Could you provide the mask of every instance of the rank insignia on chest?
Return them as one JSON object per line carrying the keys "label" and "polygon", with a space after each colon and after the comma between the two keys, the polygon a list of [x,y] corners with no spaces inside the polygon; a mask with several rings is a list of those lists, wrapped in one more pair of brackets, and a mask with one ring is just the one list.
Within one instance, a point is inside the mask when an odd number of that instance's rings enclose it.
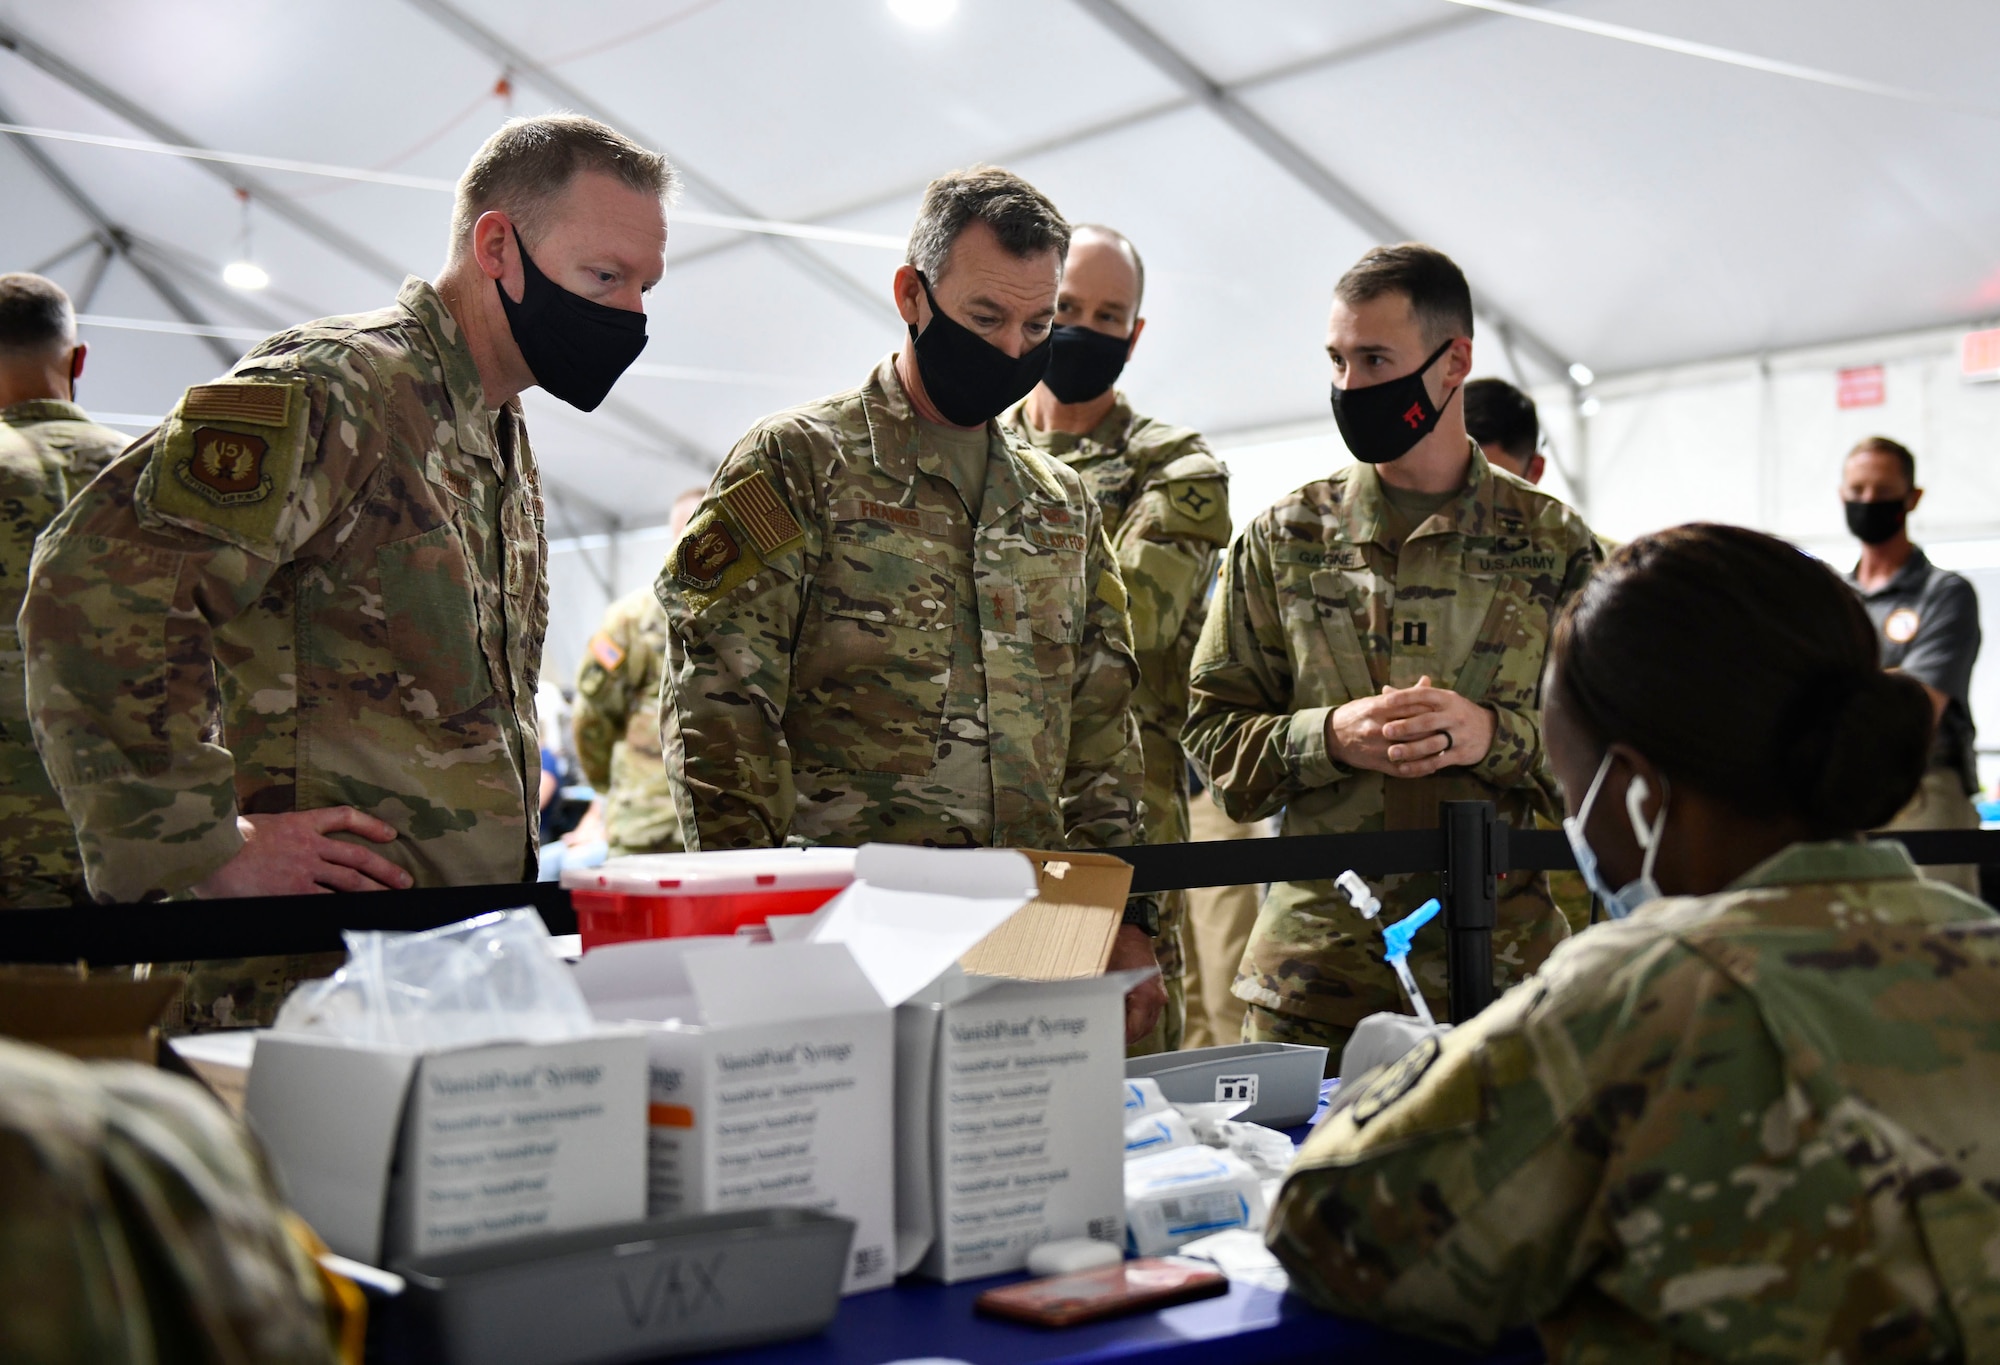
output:
{"label": "rank insignia on chest", "polygon": [[262,501],[272,493],[273,483],[263,470],[269,446],[263,438],[206,426],[194,433],[192,454],[174,468],[178,479],[186,487],[217,506],[234,506]]}
{"label": "rank insignia on chest", "polygon": [[727,524],[718,519],[686,535],[678,550],[677,578],[687,586],[700,590],[711,590],[719,585],[726,571],[741,558],[741,548]]}

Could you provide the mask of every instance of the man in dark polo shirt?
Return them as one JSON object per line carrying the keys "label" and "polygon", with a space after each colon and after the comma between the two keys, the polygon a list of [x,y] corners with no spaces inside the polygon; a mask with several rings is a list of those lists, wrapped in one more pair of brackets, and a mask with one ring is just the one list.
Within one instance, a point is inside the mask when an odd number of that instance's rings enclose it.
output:
{"label": "man in dark polo shirt", "polygon": [[[1975,733],[1968,702],[1970,681],[1981,640],[1976,593],[1967,579],[1935,567],[1907,535],[1907,516],[1918,506],[1924,491],[1915,484],[1913,455],[1906,447],[1885,437],[1869,437],[1853,447],[1843,465],[1842,494],[1849,530],[1862,541],[1861,559],[1849,576],[1880,633],[1884,667],[1901,670],[1924,685],[1938,717],[1930,766],[1919,792],[1887,829],[1977,829],[1979,818],[1970,798],[1978,789],[1974,749]],[[1929,867],[1926,874],[1979,894],[1977,868],[1967,865]]]}

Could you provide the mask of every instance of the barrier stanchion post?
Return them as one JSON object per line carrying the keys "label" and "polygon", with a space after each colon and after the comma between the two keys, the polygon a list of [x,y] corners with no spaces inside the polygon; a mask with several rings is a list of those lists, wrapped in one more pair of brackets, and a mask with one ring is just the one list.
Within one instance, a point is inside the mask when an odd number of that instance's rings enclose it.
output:
{"label": "barrier stanchion post", "polygon": [[1447,938],[1448,1001],[1452,1021],[1461,1024],[1485,1008],[1493,999],[1492,933],[1497,921],[1497,877],[1505,861],[1505,825],[1498,821],[1494,804],[1486,801],[1441,802],[1440,821],[1446,847],[1442,902]]}

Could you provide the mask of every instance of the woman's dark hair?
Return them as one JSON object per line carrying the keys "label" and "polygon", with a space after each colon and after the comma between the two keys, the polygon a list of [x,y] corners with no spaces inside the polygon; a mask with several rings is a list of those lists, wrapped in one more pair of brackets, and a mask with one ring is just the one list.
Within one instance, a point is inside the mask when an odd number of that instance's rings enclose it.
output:
{"label": "woman's dark hair", "polygon": [[1601,743],[1626,742],[1660,766],[1670,778],[1751,815],[1794,815],[1815,838],[1847,834],[1884,825],[1914,795],[1926,767],[1933,723],[1930,697],[1915,679],[1882,670],[1876,633],[1857,596],[1829,568],[1782,540],[1740,527],[1693,523],[1641,538],[1621,548],[1572,600],[1555,627],[1551,655],[1554,685],[1582,725]]}

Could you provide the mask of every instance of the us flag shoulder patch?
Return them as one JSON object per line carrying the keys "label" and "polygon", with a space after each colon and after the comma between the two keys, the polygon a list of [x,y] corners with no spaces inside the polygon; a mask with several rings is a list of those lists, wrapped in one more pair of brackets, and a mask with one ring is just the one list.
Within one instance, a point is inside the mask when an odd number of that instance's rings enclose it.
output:
{"label": "us flag shoulder patch", "polygon": [[608,671],[616,671],[625,659],[625,652],[606,632],[599,632],[590,639],[589,651],[599,664]]}
{"label": "us flag shoulder patch", "polygon": [[290,407],[291,387],[286,384],[260,383],[252,381],[223,381],[188,388],[182,401],[181,411],[184,418],[233,421],[256,425],[280,427],[287,425]]}
{"label": "us flag shoulder patch", "polygon": [[719,501],[731,520],[748,538],[760,557],[767,560],[804,538],[802,528],[778,494],[765,471],[759,470],[719,493]]}

